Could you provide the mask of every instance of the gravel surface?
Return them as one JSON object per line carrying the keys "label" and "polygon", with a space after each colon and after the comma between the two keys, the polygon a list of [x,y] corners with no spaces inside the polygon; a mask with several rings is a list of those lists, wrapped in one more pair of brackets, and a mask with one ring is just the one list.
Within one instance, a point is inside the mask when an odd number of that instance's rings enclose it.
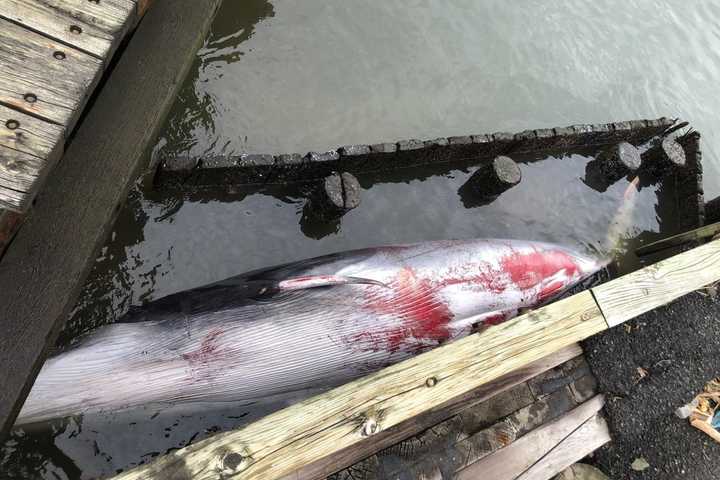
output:
{"label": "gravel surface", "polygon": [[[612,479],[707,479],[720,477],[720,445],[698,430],[690,426],[687,420],[678,418],[674,413],[677,408],[692,400],[708,380],[720,375],[720,300],[695,292],[665,307],[658,309],[588,340],[584,345],[587,359],[598,381],[600,390],[607,396],[606,411],[613,441],[595,453],[594,463]],[[631,466],[637,459],[644,459],[649,465],[644,471],[635,471]],[[635,466],[644,464],[641,460]]]}

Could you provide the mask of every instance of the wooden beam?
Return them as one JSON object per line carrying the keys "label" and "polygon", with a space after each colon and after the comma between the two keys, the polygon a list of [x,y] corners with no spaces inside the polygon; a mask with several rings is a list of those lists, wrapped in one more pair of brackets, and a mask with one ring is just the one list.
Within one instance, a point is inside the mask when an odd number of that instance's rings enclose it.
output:
{"label": "wooden beam", "polygon": [[720,240],[716,240],[694,249],[690,250],[591,289],[610,327],[615,326],[637,316],[674,300],[688,293],[720,280]]}
{"label": "wooden beam", "polygon": [[602,285],[591,292],[586,291],[385,369],[270,415],[238,430],[219,434],[159,458],[153,462],[119,475],[116,479],[175,478],[215,479],[220,475],[230,475],[245,479],[273,477],[299,478],[297,472],[338,452],[372,441],[377,434],[447,402],[561,348],[609,328],[601,311],[609,311],[615,321],[626,316],[619,307],[627,297],[627,290],[648,289],[646,297],[639,307],[628,306],[634,317],[704,285],[720,280],[720,239]]}
{"label": "wooden beam", "polygon": [[186,477],[200,479],[217,479],[219,474],[236,475],[240,478],[275,478],[292,474],[299,469],[341,450],[372,439],[377,433],[395,426],[408,419],[450,401],[454,398],[591,335],[604,330],[607,326],[590,293],[583,292],[494,327],[423,354],[275,413],[236,431],[220,434],[170,454],[147,466],[135,469],[117,478],[128,479]]}
{"label": "wooden beam", "polygon": [[101,0],[97,1],[79,0],[44,0],[40,2],[36,0],[4,0],[0,12],[0,17],[4,18],[90,54],[104,62],[108,61],[124,36],[136,22],[136,2],[132,0]]}
{"label": "wooden beam", "polygon": [[597,414],[604,404],[603,395],[599,395],[559,418],[536,429],[507,446],[458,472],[456,480],[467,480],[481,478],[490,478],[494,480],[547,480],[609,441],[610,437],[606,422]]}
{"label": "wooden beam", "polygon": [[[174,0],[158,3],[150,9],[78,129],[65,154],[37,198],[37,203],[3,257],[0,272],[0,375],[3,383],[0,392],[0,435],[8,432],[32,383],[69,312],[74,305],[82,285],[111,226],[118,207],[125,199],[129,185],[134,181],[176,95],[204,40],[220,0]],[[147,48],[160,44],[163,48]]]}
{"label": "wooden beam", "polygon": [[682,245],[694,241],[698,241],[710,238],[720,233],[720,221],[686,232],[668,237],[645,245],[636,249],[636,255],[643,256],[672,247]]}
{"label": "wooden beam", "polygon": [[515,388],[522,386],[529,388],[523,383],[582,354],[579,344],[573,344],[550,355],[501,377],[478,388],[457,397],[445,404],[405,421],[394,427],[378,432],[373,438],[373,442],[364,442],[312,463],[306,465],[293,474],[293,478],[322,478],[330,474],[351,466],[399,442],[446,421],[450,422],[455,417],[477,405],[499,397]]}

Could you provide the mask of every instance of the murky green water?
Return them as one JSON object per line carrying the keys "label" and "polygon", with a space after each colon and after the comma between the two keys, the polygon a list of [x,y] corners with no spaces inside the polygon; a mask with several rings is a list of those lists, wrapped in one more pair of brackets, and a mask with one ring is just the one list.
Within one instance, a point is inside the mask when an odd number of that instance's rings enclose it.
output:
{"label": "murky green water", "polygon": [[[720,137],[714,131],[714,112],[719,111],[720,27],[713,22],[720,9],[709,2],[677,3],[574,2],[570,3],[480,1],[433,2],[404,0],[395,2],[252,1],[225,3],[152,155],[195,155],[322,150],[346,144],[444,136],[662,116],[681,116],[702,132],[708,195],[720,193],[715,151],[720,151]],[[362,206],[345,216],[338,227],[322,232],[300,224],[305,199],[296,196],[214,192],[188,197],[153,190],[149,177],[132,192],[107,245],[103,249],[62,340],[120,317],[129,306],[255,268],[350,248],[445,238],[510,237],[558,242],[586,250],[598,247],[628,183],[624,179],[601,195],[579,181],[592,152],[569,155],[555,154],[522,164],[523,182],[488,205],[468,209],[458,191],[474,169],[451,168],[441,172],[407,171],[388,178],[363,178]],[[0,470],[6,477],[61,479],[106,476],[217,431],[242,424],[281,404],[260,408],[228,405],[199,413],[142,411],[64,421],[16,431],[0,452]],[[657,186],[642,188],[626,237],[672,231],[672,213]],[[621,260],[629,269],[637,260],[628,255]]]}

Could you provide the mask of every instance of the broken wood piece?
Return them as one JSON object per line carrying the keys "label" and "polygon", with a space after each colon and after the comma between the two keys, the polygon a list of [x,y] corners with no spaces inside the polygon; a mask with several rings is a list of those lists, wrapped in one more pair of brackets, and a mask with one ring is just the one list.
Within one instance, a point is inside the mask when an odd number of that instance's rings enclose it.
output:
{"label": "broken wood piece", "polygon": [[707,421],[697,418],[691,418],[690,423],[692,426],[700,430],[709,436],[714,440],[720,444],[720,433]]}
{"label": "broken wood piece", "polygon": [[505,447],[459,471],[456,477],[459,480],[482,478],[491,478],[495,480],[514,480],[547,479],[558,473],[609,441],[609,433],[605,421],[597,414],[604,404],[604,396],[598,395],[564,415],[546,424],[539,427]]}
{"label": "broken wood piece", "polygon": [[711,238],[720,233],[720,222],[711,224],[686,232],[668,237],[645,245],[636,249],[636,255],[641,256],[647,255],[668,248],[681,245],[690,242]]}

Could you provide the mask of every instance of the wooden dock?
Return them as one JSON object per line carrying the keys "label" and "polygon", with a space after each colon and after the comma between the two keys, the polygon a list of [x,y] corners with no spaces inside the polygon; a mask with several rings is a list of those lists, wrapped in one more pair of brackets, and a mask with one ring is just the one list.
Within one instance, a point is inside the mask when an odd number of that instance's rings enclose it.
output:
{"label": "wooden dock", "polygon": [[[21,214],[27,212],[45,180],[63,154],[65,143],[73,131],[84,108],[121,42],[141,18],[147,7],[147,1],[128,0],[0,0],[0,208]],[[0,241],[12,235],[18,215],[0,211]]]}
{"label": "wooden dock", "polygon": [[[451,405],[478,389],[508,377],[548,355],[705,286],[720,281],[720,239],[704,245],[526,314],[504,323],[392,366],[270,415],[238,430],[219,434],[159,458],[153,462],[119,475],[116,479],[173,478],[177,477],[207,479],[229,476],[246,479],[263,478],[322,478],[358,461],[357,451],[369,455],[386,434],[420,417]],[[562,426],[567,436],[579,430],[570,428],[589,422],[594,431],[593,438],[603,437],[602,426],[595,414],[599,408],[596,401],[595,407],[581,405],[570,423]],[[492,468],[500,469],[507,460],[507,453],[498,456]],[[589,433],[584,431],[572,444],[587,442]],[[549,435],[559,426],[549,426],[544,434]],[[533,440],[524,440],[523,445],[531,448]],[[521,478],[548,478],[528,474]],[[529,462],[527,472],[539,463]]]}

